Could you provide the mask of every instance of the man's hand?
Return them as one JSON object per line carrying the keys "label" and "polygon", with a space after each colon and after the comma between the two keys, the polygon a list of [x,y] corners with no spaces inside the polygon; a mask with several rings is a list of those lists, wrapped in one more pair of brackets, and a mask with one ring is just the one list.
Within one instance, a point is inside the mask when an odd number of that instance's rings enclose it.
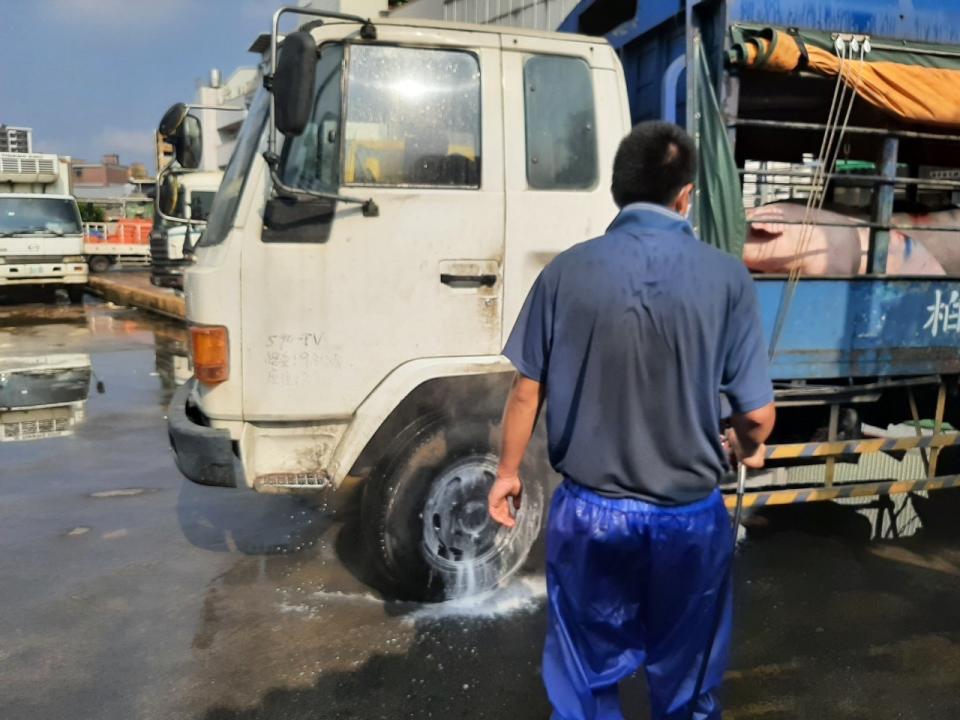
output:
{"label": "man's hand", "polygon": [[738,464],[742,464],[749,469],[763,469],[765,462],[765,457],[766,447],[765,443],[759,443],[750,448],[745,448],[740,442],[735,431],[731,428],[726,431],[724,439],[726,446],[730,453],[732,464],[736,468]]}
{"label": "man's hand", "polygon": [[497,478],[492,486],[488,496],[488,507],[490,515],[496,522],[508,528],[515,527],[516,521],[509,507],[511,498],[516,511],[520,509],[522,490],[522,482],[517,474],[498,474]]}

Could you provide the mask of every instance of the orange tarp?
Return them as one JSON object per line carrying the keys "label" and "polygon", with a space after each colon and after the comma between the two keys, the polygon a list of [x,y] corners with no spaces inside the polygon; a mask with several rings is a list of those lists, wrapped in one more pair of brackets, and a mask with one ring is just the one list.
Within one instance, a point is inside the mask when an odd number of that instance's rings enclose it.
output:
{"label": "orange tarp", "polygon": [[[824,75],[835,77],[842,72],[844,82],[870,104],[902,119],[932,125],[960,127],[960,70],[890,62],[853,59],[843,61],[835,54],[807,43],[806,48],[808,57],[805,68]],[[797,41],[793,36],[781,31],[774,31],[771,37],[755,37],[743,45],[745,65],[773,71],[791,72],[801,67],[803,56]]]}

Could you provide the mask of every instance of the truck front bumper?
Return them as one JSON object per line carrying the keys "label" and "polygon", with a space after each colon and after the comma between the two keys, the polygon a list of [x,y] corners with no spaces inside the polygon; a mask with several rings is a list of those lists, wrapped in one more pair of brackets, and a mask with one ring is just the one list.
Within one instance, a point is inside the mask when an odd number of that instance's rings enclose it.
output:
{"label": "truck front bumper", "polygon": [[203,485],[226,487],[240,487],[244,486],[242,465],[234,450],[234,445],[228,431],[212,428],[202,423],[202,414],[192,403],[191,396],[196,381],[192,379],[177,389],[171,401],[168,411],[168,433],[178,468],[185,477],[194,482]]}
{"label": "truck front bumper", "polygon": [[14,285],[79,284],[86,283],[88,279],[88,269],[86,263],[54,263],[45,262],[34,264],[0,264],[0,285]]}

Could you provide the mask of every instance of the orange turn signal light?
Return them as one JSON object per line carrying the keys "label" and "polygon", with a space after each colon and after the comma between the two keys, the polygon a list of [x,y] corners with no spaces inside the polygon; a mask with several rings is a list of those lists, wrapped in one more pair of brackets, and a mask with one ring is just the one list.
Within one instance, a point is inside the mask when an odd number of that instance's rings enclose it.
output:
{"label": "orange turn signal light", "polygon": [[229,379],[229,345],[227,329],[222,326],[191,326],[190,330],[191,344],[191,351],[195,377],[199,382],[210,385],[219,384]]}

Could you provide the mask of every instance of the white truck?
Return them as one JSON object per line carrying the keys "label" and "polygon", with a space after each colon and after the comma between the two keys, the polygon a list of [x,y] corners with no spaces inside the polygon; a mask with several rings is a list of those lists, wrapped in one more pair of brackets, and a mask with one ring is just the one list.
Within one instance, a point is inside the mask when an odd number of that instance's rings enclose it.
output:
{"label": "white truck", "polygon": [[153,221],[140,218],[123,218],[110,222],[83,222],[85,241],[85,253],[90,273],[102,273],[114,266],[135,267],[148,266],[150,262],[150,234],[152,230]]}
{"label": "white truck", "polygon": [[[400,597],[436,599],[490,588],[519,567],[539,532],[548,473],[529,469],[516,529],[509,531],[488,520],[485,495],[495,476],[499,420],[514,368],[499,352],[536,275],[559,251],[602,231],[616,213],[610,194],[610,170],[618,141],[630,128],[622,68],[613,50],[600,38],[498,27],[378,20],[284,8],[274,16],[274,70],[251,106],[185,282],[194,378],[178,390],[169,409],[169,433],[180,470],[194,482],[262,491],[316,493],[337,503],[361,491],[361,526],[384,586]],[[308,29],[286,34],[277,59],[278,17],[295,11],[312,17]],[[184,148],[197,141],[171,131],[171,143]]]}
{"label": "white truck", "polygon": [[69,177],[69,159],[50,154],[0,153],[0,292],[18,287],[65,289],[72,303],[81,303],[88,274],[84,253],[84,238],[79,210],[75,198],[70,194]]}
{"label": "white truck", "polygon": [[183,270],[191,264],[191,249],[203,232],[203,225],[209,215],[213,200],[223,176],[221,171],[196,171],[176,175],[178,197],[172,209],[175,214],[195,221],[192,225],[171,223],[156,214],[150,237],[151,281],[155,286],[183,289]]}

